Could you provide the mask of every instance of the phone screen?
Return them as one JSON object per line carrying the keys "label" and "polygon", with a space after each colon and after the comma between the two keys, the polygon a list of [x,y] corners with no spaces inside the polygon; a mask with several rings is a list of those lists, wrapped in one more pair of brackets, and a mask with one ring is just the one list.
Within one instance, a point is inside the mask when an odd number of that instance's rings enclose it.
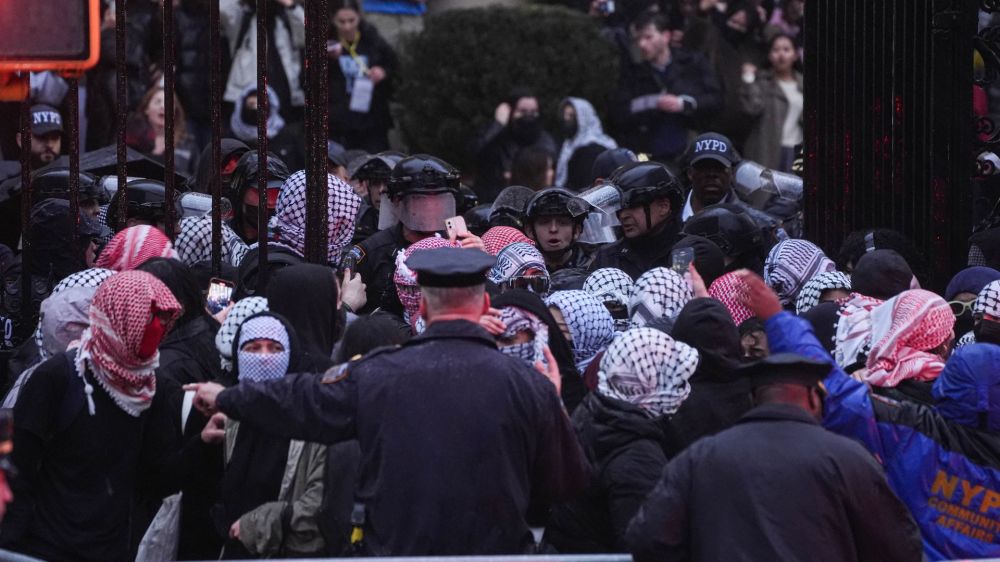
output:
{"label": "phone screen", "polygon": [[207,307],[212,315],[220,312],[230,304],[233,291],[233,286],[230,282],[218,279],[212,279],[210,283],[208,294],[206,299]]}

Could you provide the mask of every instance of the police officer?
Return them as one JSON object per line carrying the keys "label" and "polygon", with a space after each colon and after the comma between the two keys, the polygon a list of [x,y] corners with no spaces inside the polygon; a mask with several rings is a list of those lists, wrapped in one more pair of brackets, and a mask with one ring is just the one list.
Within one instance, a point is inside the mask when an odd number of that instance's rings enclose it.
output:
{"label": "police officer", "polygon": [[[106,211],[105,222],[115,233],[135,225],[151,225],[167,233],[167,205],[165,187],[162,181],[142,178],[130,180],[123,189],[119,189],[112,198]],[[174,218],[178,219],[183,216],[183,209],[180,203],[180,192],[176,192],[173,204],[175,208]],[[120,207],[122,200],[122,190],[127,193],[127,207],[124,221],[121,220]]]}
{"label": "police officer", "polygon": [[689,147],[687,153],[689,165],[687,171],[688,178],[691,183],[691,188],[682,212],[682,221],[686,221],[705,207],[719,203],[739,203],[740,201],[733,187],[733,167],[741,160],[732,143],[726,136],[717,133],[709,132],[696,137]]}
{"label": "police officer", "polygon": [[764,231],[749,214],[750,210],[738,204],[719,203],[703,209],[685,223],[683,229],[684,234],[704,237],[716,244],[723,252],[726,272],[741,269],[747,269],[759,273],[763,271],[764,261],[772,244],[765,240]]}
{"label": "police officer", "polygon": [[[378,556],[510,554],[530,552],[535,545],[525,517],[529,507],[567,498],[587,485],[588,467],[558,396],[558,366],[546,347],[545,376],[497,350],[494,338],[477,323],[491,305],[484,286],[485,274],[495,259],[475,249],[443,248],[415,253],[406,263],[416,273],[422,294],[420,310],[428,329],[399,348],[383,348],[351,363],[332,368],[324,375],[300,374],[261,384],[243,384],[227,390],[213,383],[188,386],[197,392],[195,403],[204,413],[219,411],[254,428],[280,437],[327,443],[358,439],[362,458],[353,519],[355,544],[365,553]],[[218,427],[224,420],[215,415],[211,423]]]}
{"label": "police officer", "polygon": [[524,233],[535,242],[545,259],[547,271],[551,274],[563,269],[586,269],[592,260],[594,249],[578,242],[583,229],[583,224],[586,214],[574,217],[569,208],[569,203],[575,196],[572,192],[561,188],[548,188],[537,193],[529,200],[526,208]]}
{"label": "police officer", "polygon": [[395,165],[406,156],[393,150],[369,156],[361,160],[351,172],[350,179],[358,185],[357,189],[362,193],[362,203],[357,216],[354,240],[355,244],[364,240],[379,230],[379,209],[382,196],[385,194],[390,175]]}
{"label": "police officer", "polygon": [[609,180],[620,192],[620,208],[616,214],[623,231],[624,238],[598,250],[590,266],[591,270],[608,267],[621,269],[635,279],[653,267],[671,267],[670,249],[677,240],[681,226],[679,212],[683,201],[681,185],[674,175],[662,164],[655,162],[636,162],[620,167]]}
{"label": "police officer", "polygon": [[821,428],[825,392],[820,383],[830,371],[831,365],[786,352],[766,358],[745,369],[753,387],[754,407],[731,428],[695,443],[668,463],[662,478],[630,524],[626,539],[636,562],[671,559],[719,560],[736,558],[750,560],[874,560],[922,560],[922,545],[916,524],[907,509],[890,488],[880,465],[859,443]]}
{"label": "police officer", "polygon": [[[244,241],[250,244],[258,240],[258,210],[262,200],[258,191],[259,155],[258,150],[251,150],[241,156],[230,178],[229,189],[225,194],[233,206],[232,228]],[[283,160],[273,153],[268,153],[267,166],[266,195],[263,199],[269,217],[273,215],[281,187],[290,174],[289,170]]]}
{"label": "police officer", "polygon": [[403,310],[392,280],[396,265],[396,254],[411,244],[445,229],[444,220],[455,215],[460,176],[459,172],[442,160],[425,154],[418,154],[400,160],[393,169],[389,179],[385,196],[380,198],[380,222],[384,227],[369,238],[353,246],[346,260],[345,269],[353,266],[366,285],[367,305],[357,313],[369,313],[378,308],[402,317]]}

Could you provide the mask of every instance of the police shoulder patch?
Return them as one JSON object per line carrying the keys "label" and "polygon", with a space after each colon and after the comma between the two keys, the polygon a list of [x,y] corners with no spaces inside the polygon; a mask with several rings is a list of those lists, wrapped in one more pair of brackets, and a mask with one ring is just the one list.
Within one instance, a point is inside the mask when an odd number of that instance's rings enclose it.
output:
{"label": "police shoulder patch", "polygon": [[354,245],[348,254],[348,257],[352,259],[356,264],[361,262],[365,258],[366,254],[363,248],[359,245]]}
{"label": "police shoulder patch", "polygon": [[346,378],[349,373],[349,368],[348,370],[349,363],[341,363],[343,364],[336,365],[328,369],[323,375],[321,379],[321,384],[334,384]]}

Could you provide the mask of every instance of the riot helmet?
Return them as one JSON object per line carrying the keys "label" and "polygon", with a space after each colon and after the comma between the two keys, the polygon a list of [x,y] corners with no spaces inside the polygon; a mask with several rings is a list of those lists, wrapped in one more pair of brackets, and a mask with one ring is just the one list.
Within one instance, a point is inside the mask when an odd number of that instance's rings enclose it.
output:
{"label": "riot helmet", "polygon": [[[133,224],[147,224],[158,228],[166,232],[167,206],[165,187],[162,181],[140,178],[127,182],[124,190],[119,189],[113,197],[107,210],[106,221],[113,231],[117,232]],[[179,202],[179,191],[171,203],[175,209],[175,218],[179,219],[184,214]],[[124,224],[121,220],[120,208],[123,190],[127,195],[127,206]]]}
{"label": "riot helmet", "polygon": [[[70,172],[68,168],[55,168],[45,167],[32,174],[31,187],[33,201],[38,201],[50,198],[69,200],[70,196],[69,192]],[[107,204],[109,199],[106,192],[100,185],[96,176],[87,172],[80,171],[79,180],[78,202],[80,207],[92,218],[96,218],[99,212],[101,204]]]}
{"label": "riot helmet", "polygon": [[725,256],[728,270],[733,270],[742,265],[752,269],[763,265],[763,256],[767,254],[763,247],[763,238],[761,229],[752,218],[737,205],[725,204],[717,204],[706,207],[688,220],[683,227],[683,233],[701,236],[714,242],[722,251]]}
{"label": "riot helmet", "polygon": [[534,195],[534,191],[527,187],[514,185],[504,188],[497,196],[490,208],[489,217],[490,227],[501,226],[509,226],[523,231],[526,206],[528,202]]}
{"label": "riot helmet", "polygon": [[379,228],[386,228],[400,222],[409,229],[416,232],[436,232],[444,229],[444,220],[456,214],[457,199],[460,191],[460,173],[449,164],[435,157],[424,154],[418,154],[400,160],[393,169],[387,185],[387,198],[379,205]]}
{"label": "riot helmet", "polygon": [[[233,212],[232,227],[245,240],[249,242],[257,241],[258,235],[258,209],[262,199],[258,192],[259,151],[251,150],[241,157],[231,177],[229,190],[227,197],[232,204]],[[274,212],[280,189],[290,174],[286,165],[282,159],[269,151],[267,161],[266,205],[269,219]]]}

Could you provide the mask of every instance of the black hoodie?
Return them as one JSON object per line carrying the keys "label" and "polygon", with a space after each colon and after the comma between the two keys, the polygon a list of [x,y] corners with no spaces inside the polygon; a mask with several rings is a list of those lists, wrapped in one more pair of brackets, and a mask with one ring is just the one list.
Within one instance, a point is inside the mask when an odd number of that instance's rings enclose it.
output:
{"label": "black hoodie", "polygon": [[709,298],[699,298],[688,302],[678,315],[671,334],[674,338],[697,349],[700,356],[698,368],[690,380],[691,393],[678,410],[666,423],[667,453],[672,457],[698,439],[718,432],[731,426],[752,407],[750,380],[738,373],[741,351],[739,334],[725,306],[719,301]]}
{"label": "black hoodie", "polygon": [[334,271],[328,267],[314,264],[300,264],[286,267],[276,272],[269,281],[266,294],[271,312],[283,315],[296,330],[304,353],[329,363],[336,342],[339,338],[345,323],[342,310],[337,307],[338,286]]}
{"label": "black hoodie", "polygon": [[593,393],[586,397],[573,416],[572,421],[581,445],[592,467],[592,479],[587,491],[574,500],[554,507],[545,531],[545,541],[562,553],[602,553],[627,551],[624,537],[629,523],[659,479],[667,460],[662,448],[663,434],[657,419],[650,418],[639,406]]}

